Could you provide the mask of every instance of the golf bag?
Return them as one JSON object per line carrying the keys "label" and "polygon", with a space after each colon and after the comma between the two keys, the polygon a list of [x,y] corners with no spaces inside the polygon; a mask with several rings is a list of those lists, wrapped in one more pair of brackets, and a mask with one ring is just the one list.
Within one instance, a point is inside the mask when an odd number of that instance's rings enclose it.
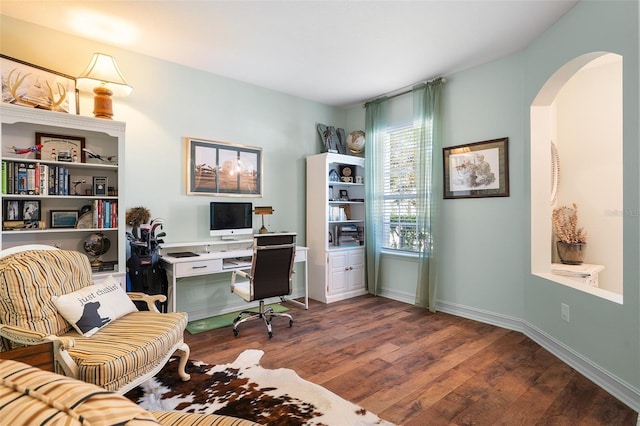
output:
{"label": "golf bag", "polygon": [[[129,233],[126,234],[130,242],[131,255],[127,262],[129,280],[130,282],[130,291],[137,292],[142,292],[151,295],[162,294],[167,296],[168,285],[168,281],[165,270],[161,267],[159,254],[160,244],[164,241],[157,238],[166,235],[164,231],[156,236],[155,229],[159,226],[161,230],[163,225],[155,220],[153,220],[150,227],[140,227],[140,236]],[[167,302],[156,302],[156,306],[160,312],[167,312]],[[139,310],[146,310],[146,303],[135,302]]]}

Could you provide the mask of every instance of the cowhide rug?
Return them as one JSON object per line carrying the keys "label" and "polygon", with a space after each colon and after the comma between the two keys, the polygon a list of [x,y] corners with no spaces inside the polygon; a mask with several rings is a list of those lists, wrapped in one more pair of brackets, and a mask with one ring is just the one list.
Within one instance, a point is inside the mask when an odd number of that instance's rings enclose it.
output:
{"label": "cowhide rug", "polygon": [[191,380],[183,383],[177,375],[177,359],[172,359],[156,377],[125,395],[147,410],[171,410],[187,412],[227,415],[247,419],[261,424],[290,426],[295,425],[393,425],[388,422],[320,386],[300,378],[294,370],[282,368],[274,370],[262,368],[258,362],[265,352],[251,349],[243,351],[232,364],[214,365],[189,361],[186,371],[191,374]]}

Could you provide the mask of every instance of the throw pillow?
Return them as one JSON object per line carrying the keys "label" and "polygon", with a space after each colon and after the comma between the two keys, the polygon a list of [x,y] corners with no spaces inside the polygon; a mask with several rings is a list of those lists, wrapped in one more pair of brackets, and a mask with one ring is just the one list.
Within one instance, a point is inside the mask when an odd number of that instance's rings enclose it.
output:
{"label": "throw pillow", "polygon": [[102,281],[62,296],[54,296],[52,300],[58,311],[80,334],[88,338],[110,322],[131,312],[137,311],[136,307],[117,281],[111,275]]}

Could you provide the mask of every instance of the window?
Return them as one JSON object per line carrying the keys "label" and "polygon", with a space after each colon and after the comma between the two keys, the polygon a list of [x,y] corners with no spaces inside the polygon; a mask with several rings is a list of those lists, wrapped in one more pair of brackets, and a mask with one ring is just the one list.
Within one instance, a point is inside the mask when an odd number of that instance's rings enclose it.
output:
{"label": "window", "polygon": [[408,125],[389,129],[385,135],[384,154],[384,182],[383,205],[383,234],[382,247],[386,249],[413,252],[418,252],[420,247],[416,216],[416,198],[417,194],[416,171],[418,152],[416,133],[412,125]]}

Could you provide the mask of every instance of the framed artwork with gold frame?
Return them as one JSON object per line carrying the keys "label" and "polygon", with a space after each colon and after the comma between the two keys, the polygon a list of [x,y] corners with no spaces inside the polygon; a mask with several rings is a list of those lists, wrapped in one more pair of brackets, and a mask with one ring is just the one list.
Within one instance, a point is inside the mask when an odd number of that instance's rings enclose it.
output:
{"label": "framed artwork with gold frame", "polygon": [[249,197],[262,197],[262,188],[263,184],[262,165],[263,161],[262,148],[258,147],[193,138],[186,138],[187,160],[186,168],[187,172],[187,194],[194,195],[236,196]]}

